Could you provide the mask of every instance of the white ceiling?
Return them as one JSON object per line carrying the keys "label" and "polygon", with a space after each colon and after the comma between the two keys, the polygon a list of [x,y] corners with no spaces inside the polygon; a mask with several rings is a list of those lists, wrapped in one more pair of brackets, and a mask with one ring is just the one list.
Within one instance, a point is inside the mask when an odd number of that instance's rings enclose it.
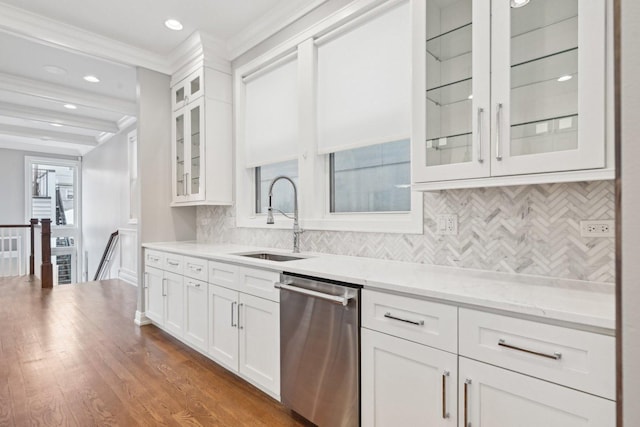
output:
{"label": "white ceiling", "polygon": [[[82,156],[134,119],[136,114],[136,64],[166,72],[173,59],[170,54],[196,31],[216,41],[229,56],[249,48],[259,37],[264,38],[326,0],[113,0],[107,1],[85,0],[0,0],[0,126],[0,148],[20,149]],[[183,22],[184,30],[176,32],[166,29],[163,22],[170,17]],[[66,70],[61,76],[44,71],[48,64]],[[95,84],[86,82],[82,77],[89,74],[96,75],[101,81]],[[75,110],[63,108],[65,103],[77,105]],[[64,124],[55,128],[51,123]]]}

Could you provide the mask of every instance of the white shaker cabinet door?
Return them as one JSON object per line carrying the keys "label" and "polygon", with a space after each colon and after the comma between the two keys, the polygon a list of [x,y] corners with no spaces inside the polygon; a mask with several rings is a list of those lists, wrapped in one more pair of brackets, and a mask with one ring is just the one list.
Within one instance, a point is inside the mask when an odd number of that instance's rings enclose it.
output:
{"label": "white shaker cabinet door", "polygon": [[362,390],[361,411],[363,427],[404,426],[453,427],[457,426],[457,355],[395,337],[363,328],[361,337],[362,343],[361,353],[362,361],[361,372]]}
{"label": "white shaker cabinet door", "polygon": [[218,362],[234,372],[238,372],[238,292],[217,285],[209,284],[209,314],[208,318],[209,326],[209,343],[208,354]]}
{"label": "white shaker cabinet door", "polygon": [[261,387],[267,389],[275,395],[280,395],[280,322],[279,303],[245,294],[240,292],[240,303],[238,307],[238,322],[240,345],[240,373]]}
{"label": "white shaker cabinet door", "polygon": [[145,295],[146,299],[145,304],[145,315],[151,320],[161,325],[164,323],[164,288],[163,271],[155,268],[146,266],[145,269]]}
{"label": "white shaker cabinet door", "polygon": [[165,286],[164,292],[165,298],[165,319],[164,326],[166,331],[177,337],[182,337],[184,328],[184,289],[183,276],[177,274],[164,272]]}
{"label": "white shaker cabinet door", "polygon": [[207,304],[208,300],[207,289],[208,283],[185,277],[185,314],[184,337],[187,342],[192,346],[203,351],[207,351],[207,334],[208,317]]}
{"label": "white shaker cabinet door", "polygon": [[614,427],[616,423],[615,402],[493,366],[460,357],[459,362],[459,418],[463,427],[486,427],[507,426],[530,427]]}

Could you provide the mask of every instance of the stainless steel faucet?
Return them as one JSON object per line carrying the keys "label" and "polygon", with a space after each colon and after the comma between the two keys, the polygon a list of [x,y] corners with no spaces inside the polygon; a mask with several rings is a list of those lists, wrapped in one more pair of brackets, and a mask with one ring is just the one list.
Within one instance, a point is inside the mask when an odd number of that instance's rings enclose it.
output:
{"label": "stainless steel faucet", "polygon": [[300,235],[305,231],[300,228],[298,220],[298,211],[297,188],[293,180],[286,176],[282,175],[275,178],[270,183],[268,195],[268,201],[267,224],[274,224],[272,201],[272,197],[273,187],[276,182],[282,179],[289,181],[293,187],[294,193],[294,214],[293,218],[278,209],[275,209],[286,217],[294,220],[293,225],[293,253],[299,253],[300,251],[299,245]]}

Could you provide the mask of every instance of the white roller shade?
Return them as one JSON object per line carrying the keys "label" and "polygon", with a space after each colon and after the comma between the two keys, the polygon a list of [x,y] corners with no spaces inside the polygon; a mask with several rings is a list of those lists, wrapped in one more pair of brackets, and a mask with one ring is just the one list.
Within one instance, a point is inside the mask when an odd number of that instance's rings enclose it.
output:
{"label": "white roller shade", "polygon": [[348,31],[324,42],[318,41],[318,103],[317,107],[318,129],[318,151],[323,154],[369,145],[409,138],[411,119],[411,29],[410,10],[408,2],[403,3]]}
{"label": "white roller shade", "polygon": [[255,77],[250,76],[245,79],[245,115],[244,119],[245,141],[245,167],[254,167],[266,164],[290,160],[297,157],[298,121],[297,58],[294,57],[274,65],[265,71],[258,71]]}

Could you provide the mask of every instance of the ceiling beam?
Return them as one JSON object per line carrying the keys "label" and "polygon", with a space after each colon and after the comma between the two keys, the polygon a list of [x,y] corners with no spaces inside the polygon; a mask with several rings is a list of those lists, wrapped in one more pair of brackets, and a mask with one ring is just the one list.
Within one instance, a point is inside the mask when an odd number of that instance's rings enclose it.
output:
{"label": "ceiling beam", "polygon": [[12,6],[0,3],[0,30],[71,51],[89,56],[103,58],[117,63],[135,66],[139,66],[167,74],[171,74],[171,67],[167,60],[166,56],[144,50],[116,40],[64,23]]}
{"label": "ceiling beam", "polygon": [[59,132],[43,129],[31,128],[19,126],[0,124],[0,134],[8,135],[12,136],[38,139],[44,141],[55,141],[90,146],[96,146],[99,144],[94,137],[64,132]]}
{"label": "ceiling beam", "polygon": [[51,100],[62,103],[70,103],[74,104],[106,111],[110,111],[120,113],[124,115],[137,116],[137,103],[121,99],[103,95],[91,93],[84,91],[38,80],[30,79],[6,73],[0,73],[0,90],[14,92]]}
{"label": "ceiling beam", "polygon": [[118,124],[115,122],[62,112],[39,108],[10,103],[0,102],[0,116],[4,116],[49,123],[58,123],[67,126],[93,130],[103,132],[116,133],[120,130]]}

